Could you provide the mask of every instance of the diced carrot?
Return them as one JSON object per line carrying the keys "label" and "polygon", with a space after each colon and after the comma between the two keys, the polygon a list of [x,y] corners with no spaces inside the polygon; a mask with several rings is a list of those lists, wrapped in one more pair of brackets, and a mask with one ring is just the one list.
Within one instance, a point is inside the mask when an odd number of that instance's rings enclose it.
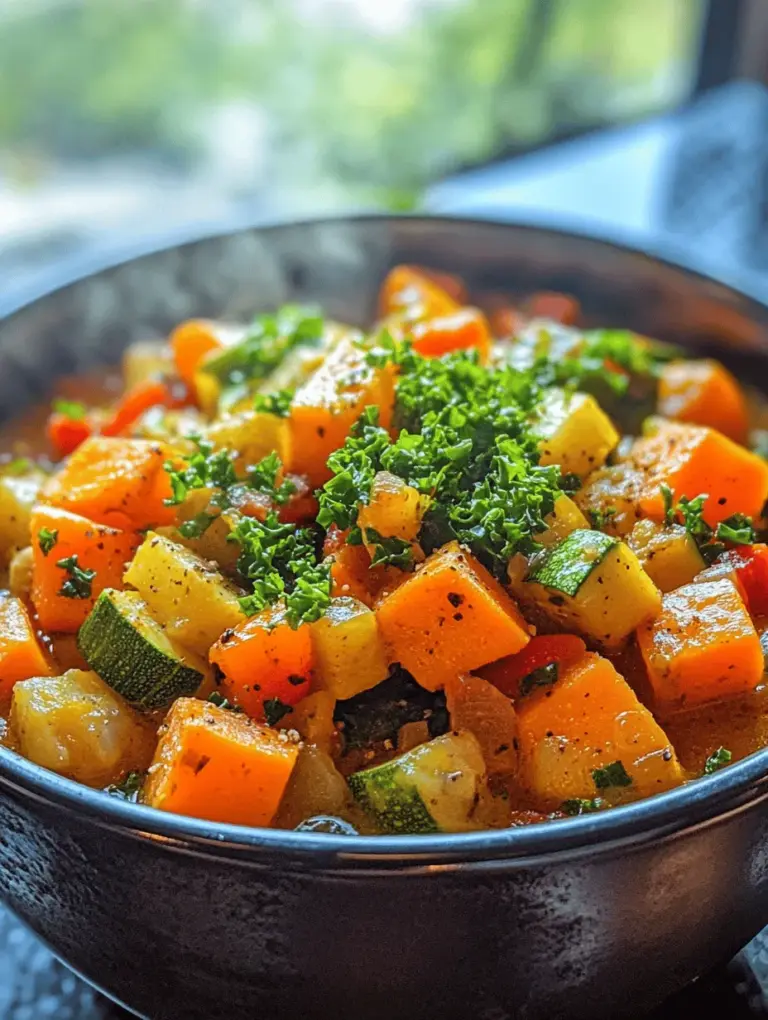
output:
{"label": "diced carrot", "polygon": [[383,282],[379,297],[379,312],[382,317],[397,313],[404,314],[411,321],[417,321],[426,318],[451,314],[461,307],[460,303],[416,266],[400,265],[392,269]]}
{"label": "diced carrot", "polygon": [[392,365],[379,368],[368,365],[363,352],[350,337],[341,341],[331,352],[317,371],[296,392],[291,408],[290,419],[292,451],[288,468],[292,473],[307,476],[312,486],[319,487],[332,476],[325,463],[332,452],[342,446],[351,429],[365,408],[372,405],[379,408],[381,426],[389,428],[394,402],[394,379]]}
{"label": "diced carrot", "polygon": [[554,808],[567,799],[602,797],[610,803],[635,799],[663,791],[682,782],[683,776],[677,759],[664,732],[609,661],[594,653],[588,653],[564,670],[552,685],[536,688],[516,703],[519,731],[522,781],[539,804]]}
{"label": "diced carrot", "polygon": [[91,423],[87,417],[74,419],[61,412],[54,412],[48,418],[46,428],[47,437],[57,458],[62,458],[74,452],[82,442],[92,434],[93,428]]}
{"label": "diced carrot", "polygon": [[144,790],[144,802],[158,809],[224,823],[267,827],[274,817],[298,757],[298,745],[280,739],[274,731],[256,724],[247,717],[193,698],[178,698],[171,707]]}
{"label": "diced carrot", "polygon": [[661,489],[662,484],[669,486],[676,498],[683,496],[694,498],[700,494],[708,495],[703,514],[705,521],[713,526],[737,512],[752,517],[758,517],[768,495],[768,463],[713,429],[674,422],[661,422],[654,433],[636,440],[629,454],[629,462],[644,474],[639,496],[639,506],[643,514],[657,520],[664,520],[664,502]]}
{"label": "diced carrot", "polygon": [[745,444],[748,428],[748,415],[745,397],[741,386],[732,374],[720,363],[711,359],[674,361],[664,366],[659,382],[658,399],[658,413],[668,418],[710,427],[717,430],[736,442]]}
{"label": "diced carrot", "polygon": [[[101,591],[106,588],[123,588],[122,579],[126,563],[131,559],[140,540],[136,533],[121,531],[57,507],[39,505],[33,511],[31,519],[31,541],[33,553],[33,565],[31,599],[42,627],[46,632],[76,632],[89,613]],[[77,557],[76,568],[96,572],[90,583],[84,586],[85,597],[62,594],[62,588],[71,576],[69,571],[57,564],[71,557]],[[39,537],[42,527],[56,535],[56,541],[46,555],[41,547]]]}
{"label": "diced carrot", "polygon": [[529,641],[528,626],[509,595],[478,561],[453,541],[433,554],[393,592],[379,602],[376,611],[381,632],[389,648],[391,661],[401,663],[423,687],[437,689],[453,676],[467,672],[521,650]]}
{"label": "diced carrot", "polygon": [[525,315],[532,319],[538,318],[552,320],[567,325],[574,325],[579,321],[581,314],[580,304],[575,297],[557,292],[544,292],[535,293],[524,302],[522,310]]}
{"label": "diced carrot", "polygon": [[13,686],[17,681],[35,677],[53,675],[53,670],[37,639],[26,609],[21,600],[3,592],[0,596],[0,699],[5,700],[11,693]]}
{"label": "diced carrot", "polygon": [[160,379],[148,379],[139,383],[123,395],[101,427],[101,434],[107,436],[119,436],[132,426],[147,411],[153,407],[162,406],[169,408],[177,408],[185,405],[189,399],[188,390],[183,383],[172,384]]}
{"label": "diced carrot", "polygon": [[556,663],[562,668],[581,658],[587,649],[582,638],[569,634],[555,634],[534,636],[522,651],[481,668],[477,673],[490,682],[509,698],[517,699],[519,693],[520,681],[538,669]]}
{"label": "diced carrot", "polygon": [[490,351],[491,341],[491,334],[489,325],[484,314],[476,308],[463,308],[449,315],[427,319],[414,324],[411,331],[414,351],[429,357],[438,357],[453,351],[464,349],[477,349],[482,359],[486,359]]}
{"label": "diced carrot", "polygon": [[169,338],[177,371],[182,380],[194,391],[195,374],[207,356],[239,341],[245,334],[245,328],[208,320],[190,320],[182,323],[174,329]]}
{"label": "diced carrot", "polygon": [[445,686],[447,706],[453,730],[472,732],[479,742],[488,771],[490,775],[511,775],[517,772],[518,764],[517,717],[511,701],[492,684],[478,676],[464,674],[447,679]]}
{"label": "diced carrot", "polygon": [[172,523],[175,517],[173,508],[165,506],[163,500],[170,495],[170,483],[163,466],[169,452],[162,444],[145,440],[94,436],[83,442],[59,471],[50,478],[44,489],[43,498],[47,502],[98,521],[109,520],[108,515],[116,511],[126,515],[136,528]]}
{"label": "diced carrot", "polygon": [[253,718],[264,719],[264,702],[276,698],[285,705],[293,706],[308,695],[313,667],[313,655],[310,626],[303,623],[294,631],[286,621],[284,609],[278,607],[265,610],[250,618],[233,630],[225,631],[211,649],[209,659],[225,674],[220,689],[225,696],[239,705]]}
{"label": "diced carrot", "polygon": [[727,578],[711,582],[686,585],[663,596],[662,610],[657,619],[638,630],[638,641],[647,669],[657,707],[668,709],[693,706],[710,701],[717,701],[753,690],[763,678],[764,662],[759,635],[735,586]]}

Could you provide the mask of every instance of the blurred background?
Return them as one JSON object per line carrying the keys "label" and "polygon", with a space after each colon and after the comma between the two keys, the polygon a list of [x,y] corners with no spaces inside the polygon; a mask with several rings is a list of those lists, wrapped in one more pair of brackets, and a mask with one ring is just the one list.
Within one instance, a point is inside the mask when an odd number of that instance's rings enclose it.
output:
{"label": "blurred background", "polygon": [[63,259],[221,225],[344,209],[431,210],[547,221],[641,241],[680,245],[698,262],[717,264],[726,276],[738,269],[749,286],[765,287],[762,221],[768,207],[768,165],[761,150],[768,146],[768,105],[760,83],[768,70],[768,2],[762,0],[0,0],[0,290],[16,288]]}

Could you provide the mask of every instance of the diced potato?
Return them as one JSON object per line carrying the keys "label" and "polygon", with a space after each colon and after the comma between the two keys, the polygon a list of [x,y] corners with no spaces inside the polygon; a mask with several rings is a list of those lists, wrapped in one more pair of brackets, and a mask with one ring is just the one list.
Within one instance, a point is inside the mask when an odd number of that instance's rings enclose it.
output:
{"label": "diced potato", "polygon": [[140,593],[157,619],[165,625],[169,637],[200,655],[207,655],[209,648],[224,631],[245,621],[245,617],[238,603],[239,590],[208,562],[187,549],[153,532],[149,532],[124,575],[124,582],[133,587]]}
{"label": "diced potato", "polygon": [[8,564],[14,552],[30,544],[30,521],[32,509],[37,500],[45,478],[41,472],[34,472],[24,476],[0,475],[0,560],[4,564]]}
{"label": "diced potato", "polygon": [[541,438],[540,447],[540,461],[542,465],[559,465],[564,474],[573,474],[584,477],[604,464],[608,455],[619,441],[619,435],[612,423],[592,396],[581,393],[570,394],[558,389],[551,389],[546,392],[539,408],[535,428]]}
{"label": "diced potato", "polygon": [[352,798],[346,781],[336,768],[330,756],[315,747],[304,745],[300,751],[273,824],[279,828],[293,829],[304,820],[317,815],[342,816],[347,813]]}
{"label": "diced potato", "polygon": [[366,361],[365,352],[353,338],[341,340],[330,352],[321,366],[295,394],[290,415],[291,453],[288,465],[290,471],[308,476],[314,486],[322,485],[330,476],[326,463],[329,455],[343,444],[352,427],[367,406],[377,406],[380,411],[380,423],[385,428],[389,426],[394,402],[394,380],[392,366],[372,367]]}
{"label": "diced potato", "polygon": [[646,519],[637,522],[629,536],[628,544],[638,558],[645,571],[662,593],[668,592],[691,582],[698,573],[704,568],[705,564],[694,538],[680,525],[665,526],[657,522]]}
{"label": "diced potato", "polygon": [[644,479],[642,473],[634,469],[629,461],[599,469],[590,475],[581,489],[575,494],[574,499],[579,507],[585,514],[599,513],[604,519],[603,531],[622,537],[629,534],[637,521],[644,516],[638,506],[641,487]]}
{"label": "diced potato", "polygon": [[33,550],[30,545],[13,554],[9,568],[9,589],[14,596],[29,601],[32,585],[33,567]]}
{"label": "diced potato", "polygon": [[536,535],[536,540],[544,546],[549,546],[564,538],[573,531],[589,527],[588,521],[577,505],[569,496],[562,494],[556,499],[553,511],[544,519],[548,526],[545,532]]}
{"label": "diced potato", "polygon": [[732,582],[724,578],[716,581],[690,584],[664,595],[661,612],[658,617],[638,630],[638,641],[647,669],[657,708],[669,711],[748,693],[756,688],[763,678],[764,660],[759,636],[739,594]]}
{"label": "diced potato", "polygon": [[609,661],[594,653],[587,653],[583,658],[568,666],[553,685],[537,688],[517,701],[522,783],[528,788],[537,804],[553,809],[568,799],[602,797],[609,805],[645,797],[680,784],[684,777],[674,752],[664,732]]}
{"label": "diced potato", "polygon": [[[642,567],[634,552],[624,543],[595,532],[575,531],[570,537],[540,555],[550,558],[531,561],[526,578],[521,579],[518,573],[509,574],[511,590],[524,606],[532,606],[550,622],[567,631],[576,631],[605,648],[618,648],[640,624],[658,613],[661,603],[660,593]],[[556,577],[557,571],[542,569],[555,553],[564,560]],[[597,544],[594,552],[582,541],[577,544],[573,536],[594,536]],[[573,544],[573,556],[566,556],[565,541]],[[577,565],[580,569],[579,583],[574,587]],[[547,581],[534,580],[535,575]]]}
{"label": "diced potato", "polygon": [[130,389],[150,379],[166,374],[171,374],[174,369],[173,355],[170,347],[166,341],[137,341],[129,346],[124,353],[122,363],[122,371],[125,388]]}
{"label": "diced potato", "polygon": [[18,739],[20,752],[36,764],[89,785],[106,785],[126,770],[147,768],[154,748],[154,727],[138,715],[94,673],[71,670],[59,677],[34,678],[18,682],[13,691],[10,724]]}
{"label": "diced potato", "polygon": [[326,613],[312,625],[312,639],[318,684],[341,701],[379,684],[388,674],[388,666],[376,616],[368,607],[354,598],[344,597],[334,600]]}
{"label": "diced potato", "polygon": [[290,430],[288,420],[269,413],[252,410],[246,410],[219,419],[204,429],[203,435],[217,447],[237,451],[239,456],[235,462],[238,469],[254,464],[272,452],[276,452],[284,464],[290,460]]}
{"label": "diced potato", "polygon": [[392,662],[400,662],[422,686],[435,691],[450,678],[521,650],[530,638],[528,625],[507,593],[479,562],[453,541],[432,554],[419,569],[377,605],[376,614]]}
{"label": "diced potato", "polygon": [[365,535],[369,529],[384,537],[394,537],[413,543],[418,535],[423,517],[429,502],[428,498],[396,476],[386,472],[378,472],[374,478],[372,485],[369,504],[361,508],[358,517],[358,524],[362,531],[366,548],[372,553],[374,545]]}

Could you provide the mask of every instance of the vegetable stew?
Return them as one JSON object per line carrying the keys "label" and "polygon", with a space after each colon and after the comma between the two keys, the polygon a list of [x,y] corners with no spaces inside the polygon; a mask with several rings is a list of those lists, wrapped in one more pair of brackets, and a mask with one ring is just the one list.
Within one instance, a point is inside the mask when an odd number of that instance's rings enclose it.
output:
{"label": "vegetable stew", "polygon": [[8,440],[0,468],[0,700],[5,744],[45,768],[131,801],[219,822],[343,833],[433,833],[509,827],[602,810],[703,778],[768,744],[768,695],[764,679],[768,632],[768,470],[757,402],[722,365],[622,329],[586,329],[577,302],[566,294],[536,294],[518,302],[496,295],[471,306],[462,281],[418,266],[397,266],[382,283],[376,322],[364,330],[329,320],[316,308],[288,306],[247,323],[182,322],[165,341],[136,344],[125,353],[119,388],[72,380],[44,417]]}

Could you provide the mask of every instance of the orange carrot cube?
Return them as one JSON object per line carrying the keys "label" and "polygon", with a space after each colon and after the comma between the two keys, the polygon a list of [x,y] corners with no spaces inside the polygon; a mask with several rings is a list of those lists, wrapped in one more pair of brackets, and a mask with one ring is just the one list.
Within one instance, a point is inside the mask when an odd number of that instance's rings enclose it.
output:
{"label": "orange carrot cube", "polygon": [[710,427],[719,431],[737,443],[745,443],[748,429],[748,415],[745,397],[741,386],[732,374],[720,363],[711,359],[674,361],[664,366],[659,383],[658,400],[658,412],[668,418]]}
{"label": "orange carrot cube", "polygon": [[12,597],[7,593],[0,593],[0,699],[4,699],[10,694],[15,683],[28,678],[53,675],[53,670],[37,639],[26,609],[20,599]]}

